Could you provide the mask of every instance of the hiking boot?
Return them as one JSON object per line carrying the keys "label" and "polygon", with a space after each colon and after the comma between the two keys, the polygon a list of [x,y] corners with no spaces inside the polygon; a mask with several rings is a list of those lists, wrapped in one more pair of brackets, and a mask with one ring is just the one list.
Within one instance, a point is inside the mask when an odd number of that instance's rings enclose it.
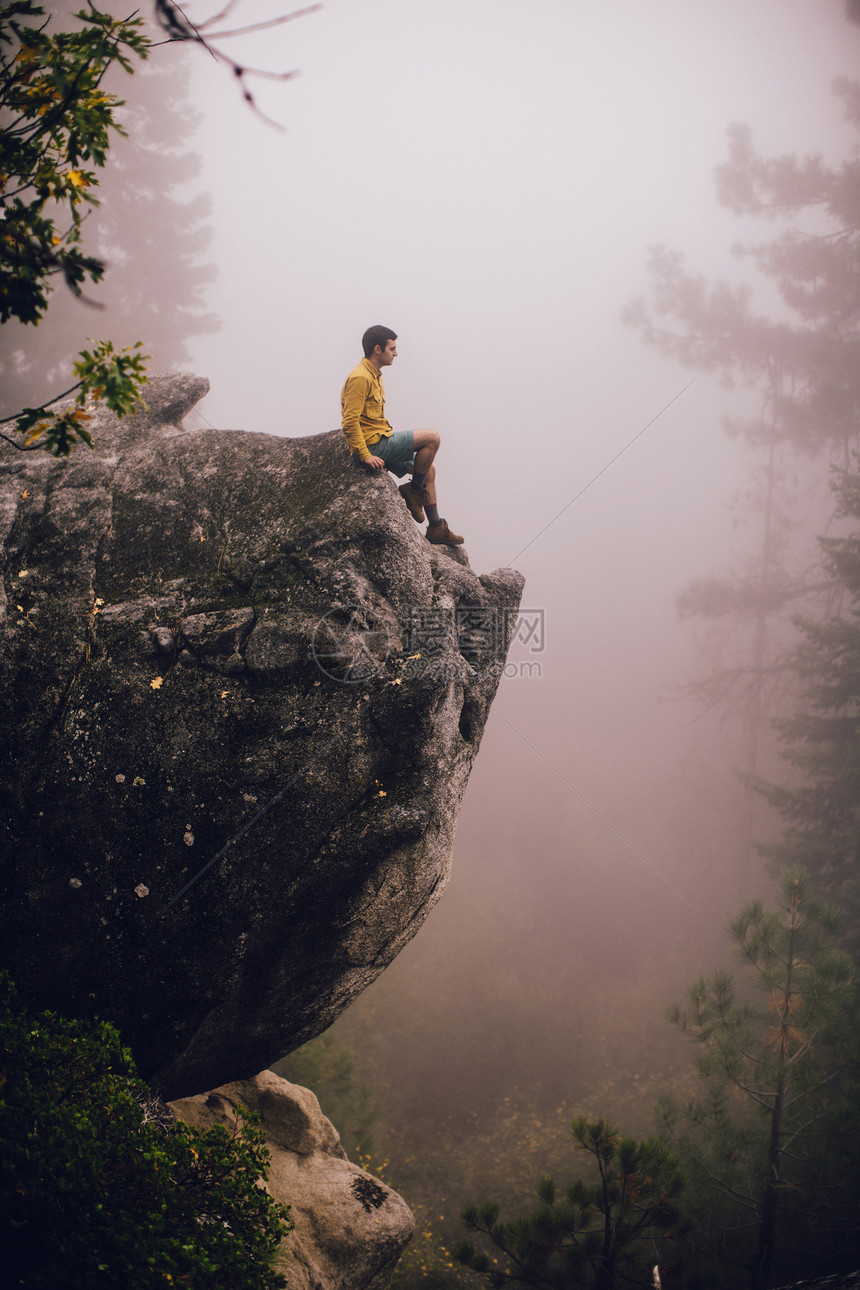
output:
{"label": "hiking boot", "polygon": [[422,488],[416,488],[410,481],[397,488],[413,518],[418,523],[423,523],[425,518],[423,506],[426,501],[426,490]]}
{"label": "hiking boot", "polygon": [[425,535],[428,541],[433,544],[442,544],[451,546],[455,546],[463,544],[464,538],[452,532],[449,528],[446,520],[442,519],[438,525],[428,525]]}

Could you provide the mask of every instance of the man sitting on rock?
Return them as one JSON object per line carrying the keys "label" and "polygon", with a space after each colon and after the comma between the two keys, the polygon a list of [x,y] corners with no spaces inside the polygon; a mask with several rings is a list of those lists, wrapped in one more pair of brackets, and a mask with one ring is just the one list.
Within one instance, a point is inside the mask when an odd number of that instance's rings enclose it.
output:
{"label": "man sitting on rock", "polygon": [[440,444],[440,435],[433,429],[394,432],[384,416],[384,391],[381,379],[381,369],[392,364],[396,355],[396,334],[384,326],[374,325],[363,334],[362,343],[365,356],[348,376],[342,390],[342,427],[354,461],[364,463],[367,468],[375,471],[386,469],[401,478],[411,470],[411,480],[398,488],[415,522],[423,523],[426,515],[429,524],[425,536],[430,543],[454,546],[462,544],[464,539],[451,531],[445,519],[440,518],[437,506],[434,459]]}

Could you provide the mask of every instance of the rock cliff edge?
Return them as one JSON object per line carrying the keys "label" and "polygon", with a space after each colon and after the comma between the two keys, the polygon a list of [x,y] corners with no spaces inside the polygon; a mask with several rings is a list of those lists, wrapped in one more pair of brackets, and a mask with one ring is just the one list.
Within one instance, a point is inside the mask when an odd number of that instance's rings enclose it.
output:
{"label": "rock cliff edge", "polygon": [[197,377],[157,378],[147,391],[148,410],[123,423],[101,412],[92,425],[96,449],[79,448],[68,461],[0,448],[0,534],[4,568],[0,600],[0,716],[3,903],[0,925],[3,957],[27,1002],[73,1015],[101,1015],[117,1023],[142,1072],[167,1098],[184,1097],[252,1076],[327,1026],[412,937],[444,889],[458,810],[502,668],[523,582],[508,568],[478,578],[463,557],[429,547],[387,477],[371,477],[351,466],[340,432],[291,439],[239,431],[186,430],[181,421],[209,386]]}

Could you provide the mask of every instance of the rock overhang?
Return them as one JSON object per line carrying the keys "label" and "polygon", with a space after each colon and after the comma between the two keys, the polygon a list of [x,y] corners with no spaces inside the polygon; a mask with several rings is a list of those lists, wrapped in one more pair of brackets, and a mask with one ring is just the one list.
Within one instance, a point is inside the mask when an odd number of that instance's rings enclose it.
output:
{"label": "rock overhang", "polygon": [[34,1004],[107,1017],[119,1025],[144,1074],[170,1098],[252,1075],[328,1025],[404,946],[445,889],[457,814],[504,663],[523,582],[508,568],[477,578],[461,554],[428,547],[388,477],[369,476],[351,465],[339,432],[292,439],[240,431],[182,430],[182,418],[206,390],[199,378],[172,376],[154,381],[146,411],[124,423],[100,413],[94,453],[79,449],[69,461],[0,452],[0,537],[4,541],[2,703],[5,957],[24,994]]}

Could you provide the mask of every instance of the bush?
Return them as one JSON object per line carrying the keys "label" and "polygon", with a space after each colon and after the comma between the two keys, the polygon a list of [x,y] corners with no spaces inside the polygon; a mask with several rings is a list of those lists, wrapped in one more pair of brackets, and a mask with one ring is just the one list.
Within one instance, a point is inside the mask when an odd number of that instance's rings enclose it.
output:
{"label": "bush", "polygon": [[257,1182],[267,1176],[268,1152],[252,1116],[239,1120],[232,1134],[220,1126],[204,1133],[174,1121],[135,1072],[133,1061],[111,1024],[69,1021],[48,1012],[34,1018],[17,1006],[13,987],[4,976],[0,980],[0,1142],[0,1261],[9,1285],[38,1290],[63,1286],[70,1290],[116,1287],[124,1290],[193,1285],[196,1290],[273,1290],[286,1284],[270,1263],[281,1238],[291,1229],[287,1207],[277,1204]]}

